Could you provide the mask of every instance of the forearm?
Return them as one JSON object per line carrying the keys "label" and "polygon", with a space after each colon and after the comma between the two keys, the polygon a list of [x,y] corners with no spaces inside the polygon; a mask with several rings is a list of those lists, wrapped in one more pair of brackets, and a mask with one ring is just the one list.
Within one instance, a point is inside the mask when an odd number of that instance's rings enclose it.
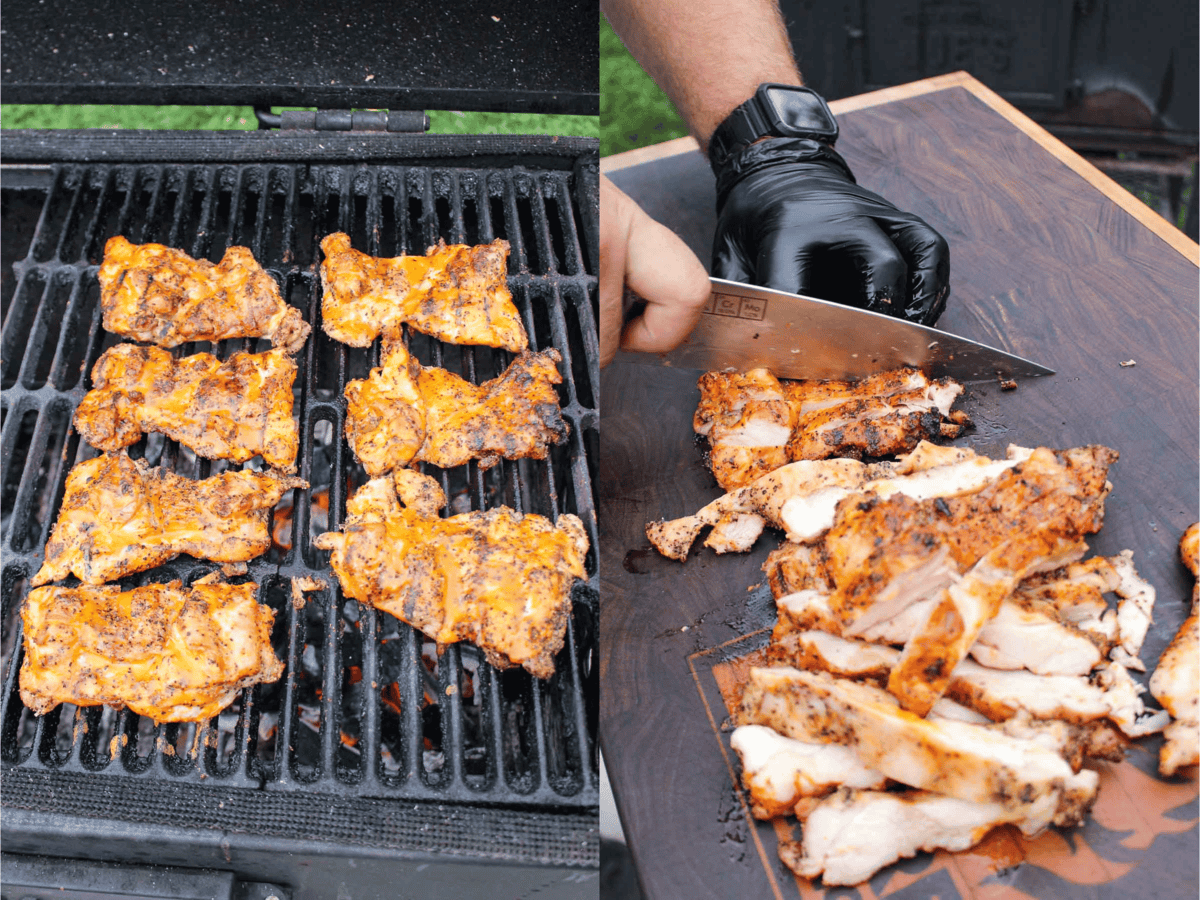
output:
{"label": "forearm", "polygon": [[704,150],[717,125],[764,82],[802,84],[791,50],[782,17],[774,0],[600,0],[603,11],[632,54],[669,96]]}

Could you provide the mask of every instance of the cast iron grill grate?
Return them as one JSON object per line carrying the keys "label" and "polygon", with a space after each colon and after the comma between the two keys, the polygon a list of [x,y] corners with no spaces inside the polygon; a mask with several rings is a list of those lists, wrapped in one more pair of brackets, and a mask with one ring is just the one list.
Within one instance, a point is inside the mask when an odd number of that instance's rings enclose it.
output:
{"label": "cast iron grill grate", "polygon": [[[115,777],[129,785],[150,782],[329,793],[363,797],[530,806],[551,811],[577,811],[598,805],[598,761],[594,737],[598,706],[596,521],[590,483],[597,439],[598,346],[594,318],[596,246],[583,217],[595,206],[596,180],[579,169],[387,165],[194,164],[57,164],[27,232],[10,220],[26,191],[6,190],[0,421],[3,515],[0,531],[4,691],[0,713],[0,755],[6,768]],[[160,725],[126,711],[64,705],[39,718],[23,707],[17,689],[22,654],[19,608],[36,571],[72,465],[98,454],[69,425],[97,357],[120,339],[101,329],[96,270],[107,238],[118,233],[137,243],[155,240],[216,262],[229,244],[248,245],[315,329],[298,358],[299,473],[312,487],[284,499],[274,514],[275,545],[244,576],[260,585],[259,599],[277,611],[272,643],[287,669],[279,683],[248,688],[225,713],[201,725]],[[567,637],[553,677],[543,683],[519,669],[497,671],[470,645],[454,645],[439,656],[433,643],[391,616],[344,598],[312,536],[342,524],[347,496],[367,479],[344,440],[344,385],[379,363],[379,348],[355,349],[332,341],[320,331],[319,240],[335,230],[348,232],[356,248],[380,256],[422,252],[439,237],[453,243],[510,242],[509,282],[534,350],[554,346],[563,354],[561,400],[572,434],[543,461],[506,461],[484,472],[473,464],[444,471],[427,466],[447,491],[448,513],[504,505],[553,517],[564,511],[580,514],[589,536],[588,581],[576,585]],[[411,332],[410,348],[425,365],[441,365],[475,382],[498,376],[512,357],[500,350],[451,346]],[[129,451],[194,479],[216,474],[229,464],[197,458],[174,442],[150,434]],[[184,557],[122,582],[126,586],[179,578],[187,584],[216,567]],[[293,608],[289,578],[323,576],[330,586]],[[265,340],[188,344],[176,354],[267,349]]]}

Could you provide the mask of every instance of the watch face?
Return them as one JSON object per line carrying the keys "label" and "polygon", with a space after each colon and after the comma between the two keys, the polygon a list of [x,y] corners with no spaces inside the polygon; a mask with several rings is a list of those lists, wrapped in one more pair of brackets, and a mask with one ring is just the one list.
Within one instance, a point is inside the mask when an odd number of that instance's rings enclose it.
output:
{"label": "watch face", "polygon": [[817,96],[809,92],[786,87],[767,87],[764,92],[778,120],[776,124],[783,127],[785,133],[801,133],[836,134],[836,125],[823,104]]}

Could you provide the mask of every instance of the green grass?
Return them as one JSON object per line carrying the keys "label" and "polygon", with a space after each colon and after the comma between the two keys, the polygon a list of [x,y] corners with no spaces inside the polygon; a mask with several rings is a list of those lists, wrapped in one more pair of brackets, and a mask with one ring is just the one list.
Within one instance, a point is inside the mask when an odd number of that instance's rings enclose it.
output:
{"label": "green grass", "polygon": [[[137,106],[115,105],[78,106],[32,105],[4,105],[0,110],[0,128],[54,129],[77,128],[195,130],[253,130],[258,127],[252,108],[228,106]],[[599,137],[599,117],[583,116],[437,111],[430,111],[431,133],[444,134],[549,134],[561,136]]]}
{"label": "green grass", "polygon": [[601,110],[600,155],[605,156],[658,143],[687,135],[687,127],[672,103],[633,58],[606,20],[600,17]]}

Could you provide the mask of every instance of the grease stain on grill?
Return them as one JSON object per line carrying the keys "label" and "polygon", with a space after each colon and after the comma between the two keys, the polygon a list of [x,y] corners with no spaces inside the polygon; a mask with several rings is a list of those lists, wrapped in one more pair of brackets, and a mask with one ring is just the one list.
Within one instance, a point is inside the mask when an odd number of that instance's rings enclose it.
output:
{"label": "grease stain on grill", "polygon": [[[581,514],[593,542],[586,567],[596,578],[595,527],[589,481],[594,475],[596,392],[587,360],[595,355],[595,326],[586,314],[597,291],[590,232],[583,231],[570,173],[436,167],[172,164],[160,166],[58,166],[41,191],[4,190],[3,393],[4,505],[3,617],[5,688],[0,754],[6,764],[126,777],[298,790],[310,784],[325,792],[456,802],[547,804],[576,809],[596,806],[598,695],[594,589],[576,585],[567,642],[552,680],[540,683],[518,668],[498,672],[469,644],[442,651],[393,617],[345,599],[310,538],[341,523],[346,499],[366,478],[343,441],[343,384],[378,363],[379,347],[353,351],[324,340],[319,328],[318,240],[331,230],[346,230],[357,248],[383,257],[422,252],[438,238],[473,244],[501,237],[511,241],[510,284],[536,349],[556,345],[567,359],[560,395],[573,435],[545,461],[507,461],[483,472],[474,463],[447,471],[424,465],[448,493],[446,515],[503,504],[553,517],[564,510]],[[285,497],[274,513],[272,549],[239,578],[260,583],[259,599],[276,611],[271,647],[288,664],[280,681],[243,691],[229,708],[205,724],[161,726],[124,710],[64,706],[39,719],[23,707],[16,692],[21,654],[18,610],[72,465],[98,454],[67,427],[71,411],[89,384],[85,374],[103,351],[122,340],[101,330],[95,263],[112,233],[174,246],[216,261],[230,244],[247,245],[316,329],[317,343],[297,357],[296,409],[303,437],[299,467],[313,488]],[[455,348],[413,333],[409,344],[422,364],[442,365],[476,383],[501,374],[512,355],[489,348]],[[160,435],[147,435],[130,453],[194,479],[235,467],[204,459]],[[215,567],[183,558],[121,582],[123,588],[179,577],[189,583]],[[331,583],[298,611],[291,606],[289,576],[319,573]],[[237,350],[263,351],[268,341],[226,340],[211,350],[224,360]],[[180,356],[210,348],[198,343],[174,351]],[[25,474],[31,454],[40,460],[36,473]],[[22,203],[30,214],[9,218]],[[7,239],[24,220],[18,240]]]}

